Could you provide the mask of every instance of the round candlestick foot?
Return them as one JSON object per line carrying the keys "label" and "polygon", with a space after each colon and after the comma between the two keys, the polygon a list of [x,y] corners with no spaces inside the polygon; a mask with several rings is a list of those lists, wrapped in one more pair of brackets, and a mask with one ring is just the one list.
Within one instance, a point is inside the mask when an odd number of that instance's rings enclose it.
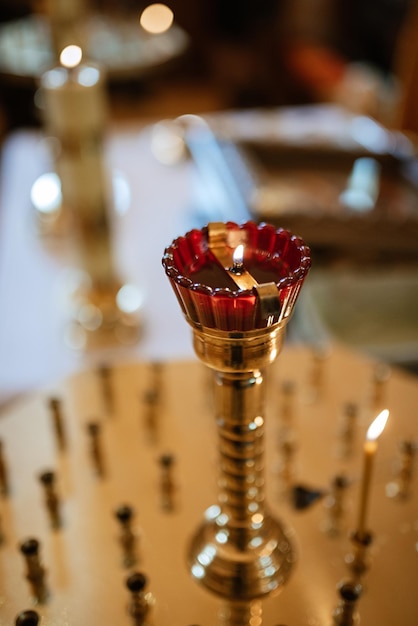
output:
{"label": "round candlestick foot", "polygon": [[296,560],[296,553],[290,538],[290,533],[285,530],[279,521],[266,514],[262,520],[255,520],[250,527],[236,527],[228,526],[228,517],[217,507],[211,507],[207,513],[207,518],[209,518],[211,509],[219,509],[219,514],[203,522],[192,539],[188,555],[189,566],[193,577],[208,590],[222,597],[237,600],[251,600],[279,593],[288,579]]}

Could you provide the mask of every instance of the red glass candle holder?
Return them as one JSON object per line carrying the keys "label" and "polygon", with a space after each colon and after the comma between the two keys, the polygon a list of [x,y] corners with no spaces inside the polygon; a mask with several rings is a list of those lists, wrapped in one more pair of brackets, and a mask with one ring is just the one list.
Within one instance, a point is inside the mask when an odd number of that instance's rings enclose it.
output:
{"label": "red glass candle holder", "polygon": [[232,267],[233,252],[240,243],[244,245],[243,265],[259,284],[272,283],[276,284],[280,305],[274,315],[267,318],[261,314],[256,289],[240,289],[216,257],[209,244],[208,227],[192,230],[185,235],[174,240],[166,250],[162,262],[173,289],[184,313],[189,322],[196,326],[228,331],[246,331],[263,328],[281,321],[290,316],[297,297],[311,264],[309,249],[300,238],[284,229],[279,229],[267,224],[258,225],[250,221],[241,225],[231,222],[226,223],[225,255],[230,255]]}

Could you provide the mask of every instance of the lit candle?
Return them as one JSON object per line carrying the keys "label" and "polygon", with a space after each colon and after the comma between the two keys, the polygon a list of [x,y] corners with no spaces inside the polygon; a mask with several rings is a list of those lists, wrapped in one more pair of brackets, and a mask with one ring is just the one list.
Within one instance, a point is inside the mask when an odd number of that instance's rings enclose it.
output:
{"label": "lit candle", "polygon": [[231,331],[248,331],[267,327],[284,320],[290,316],[298,294],[310,267],[309,249],[300,238],[283,229],[277,229],[272,225],[247,222],[241,225],[229,223],[213,223],[202,229],[190,231],[183,237],[177,238],[165,252],[163,264],[186,318],[195,326]]}
{"label": "lit candle", "polygon": [[233,253],[233,265],[231,271],[237,274],[239,274],[243,272],[244,268],[243,260],[244,256],[244,248],[243,244],[239,244],[235,249]]}
{"label": "lit candle", "polygon": [[373,465],[378,443],[378,439],[385,427],[390,412],[386,408],[378,415],[368,428],[364,445],[363,468],[362,480],[360,494],[359,516],[356,535],[361,539],[367,530],[366,527],[366,519],[369,500],[369,495]]}

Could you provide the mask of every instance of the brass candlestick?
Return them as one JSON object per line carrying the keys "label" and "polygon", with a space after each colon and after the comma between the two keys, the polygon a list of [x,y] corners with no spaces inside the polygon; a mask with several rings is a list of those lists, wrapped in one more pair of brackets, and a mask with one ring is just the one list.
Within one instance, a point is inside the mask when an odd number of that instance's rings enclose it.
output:
{"label": "brass candlestick", "polygon": [[82,49],[75,45],[68,45],[61,51],[59,64],[42,74],[40,87],[44,105],[44,126],[49,135],[54,138],[52,155],[58,181],[57,201],[50,207],[44,207],[45,201],[40,203],[41,215],[49,219],[43,221],[45,233],[49,225],[51,233],[57,230],[56,223],[60,219],[70,226],[68,233],[71,239],[68,243],[69,260],[81,269],[77,285],[67,285],[71,315],[66,336],[67,343],[74,349],[97,348],[118,345],[129,345],[139,340],[142,329],[142,293],[135,285],[126,284],[119,276],[113,245],[112,224],[114,213],[115,196],[112,184],[113,176],[106,166],[104,152],[107,117],[106,78],[102,67],[84,59]]}
{"label": "brass candlestick", "polygon": [[333,613],[333,626],[354,626],[358,621],[358,615],[356,612],[356,606],[362,592],[361,584],[349,581],[338,584],[338,592],[341,600]]}
{"label": "brass candlestick", "polygon": [[40,544],[38,540],[34,538],[29,538],[20,544],[20,550],[26,562],[26,577],[35,600],[41,604],[45,603],[49,594],[45,578],[46,572],[41,562],[40,556],[39,554]]}
{"label": "brass candlestick", "polygon": [[386,493],[388,497],[393,497],[401,499],[406,499],[410,496],[411,488],[411,484],[414,472],[414,462],[418,449],[418,444],[411,440],[402,440],[399,445],[400,453],[400,457],[398,462],[397,475],[395,480],[389,483],[386,487]]}
{"label": "brass candlestick", "polygon": [[345,475],[341,474],[334,477],[331,484],[331,490],[328,496],[325,500],[324,504],[326,511],[326,518],[323,524],[323,529],[328,535],[335,536],[341,533],[342,527],[342,523],[345,510],[344,503],[344,493],[349,485],[349,481]]}
{"label": "brass candlestick", "polygon": [[[194,231],[175,241],[165,254],[163,264],[186,317],[193,330],[193,345],[198,358],[215,373],[215,408],[218,430],[220,470],[218,503],[207,510],[203,521],[192,538],[188,553],[188,562],[192,576],[209,590],[222,597],[237,601],[252,600],[280,591],[290,575],[296,556],[290,533],[281,522],[272,515],[265,501],[264,476],[264,397],[263,370],[275,360],[281,349],[285,328],[302,283],[310,265],[309,251],[301,240],[285,231],[249,223],[239,226],[230,223],[210,225],[201,231]],[[257,275],[270,278],[268,282],[258,282]],[[240,258],[234,253],[244,245]]]}
{"label": "brass candlestick", "polygon": [[352,552],[348,553],[345,558],[346,563],[355,578],[358,579],[362,577],[367,571],[370,565],[370,549],[373,539],[372,533],[366,532],[361,535],[357,532],[352,533],[350,538],[352,546]]}

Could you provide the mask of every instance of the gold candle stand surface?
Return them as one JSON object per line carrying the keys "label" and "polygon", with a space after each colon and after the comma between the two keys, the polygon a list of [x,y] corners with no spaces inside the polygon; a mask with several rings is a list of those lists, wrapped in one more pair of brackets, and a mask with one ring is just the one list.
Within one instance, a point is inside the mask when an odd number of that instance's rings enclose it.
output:
{"label": "gold candle stand surface", "polygon": [[[266,496],[272,516],[282,517],[293,531],[298,558],[288,582],[279,596],[229,606],[226,600],[209,593],[191,578],[186,552],[204,510],[216,502],[219,459],[208,370],[198,362],[160,363],[157,399],[150,438],[147,395],[156,392],[154,363],[124,364],[110,368],[108,379],[112,395],[111,407],[105,395],[99,370],[86,371],[44,389],[4,409],[0,422],[0,436],[8,480],[8,492],[0,497],[0,523],[3,539],[0,548],[0,576],[1,584],[0,625],[12,624],[20,612],[33,609],[40,613],[40,626],[89,626],[93,624],[133,625],[129,612],[133,597],[125,582],[136,571],[146,575],[146,592],[152,600],[146,617],[156,626],[254,626],[329,626],[339,602],[337,584],[352,577],[344,558],[351,549],[350,536],[355,529],[361,475],[362,441],[375,412],[370,403],[370,388],[374,363],[336,345],[324,364],[321,393],[315,402],[308,402],[313,355],[311,349],[285,346],[282,357],[269,368],[266,382],[264,452]],[[418,483],[412,478],[408,498],[387,497],[385,487],[398,476],[399,442],[416,436],[417,379],[394,369],[385,389],[385,403],[391,414],[376,457],[368,523],[373,534],[367,571],[361,581],[363,591],[355,607],[362,624],[417,626],[418,608],[416,600]],[[331,536],[323,532],[324,507],[320,498],[304,509],[296,510],[287,494],[295,483],[327,491],[332,477],[342,473],[349,478],[340,533]],[[291,426],[296,443],[291,484],[284,494],[280,480],[280,440],[284,426],[280,412],[283,381],[293,381],[295,391]],[[43,603],[34,604],[20,545],[30,537],[38,540],[49,595]],[[350,458],[341,458],[338,422],[344,402],[357,402],[356,438]],[[40,472],[54,470],[60,495],[61,527],[52,529],[39,482]],[[114,512],[124,505],[135,510],[130,529],[135,537],[136,565],[126,567],[120,539],[121,529]],[[101,426],[100,446],[106,468],[105,475],[98,475],[91,458],[87,424],[97,421]],[[161,455],[172,455],[171,473],[172,507],[167,510],[161,490]],[[57,440],[49,403],[50,397],[59,398],[67,440],[64,449]]]}

